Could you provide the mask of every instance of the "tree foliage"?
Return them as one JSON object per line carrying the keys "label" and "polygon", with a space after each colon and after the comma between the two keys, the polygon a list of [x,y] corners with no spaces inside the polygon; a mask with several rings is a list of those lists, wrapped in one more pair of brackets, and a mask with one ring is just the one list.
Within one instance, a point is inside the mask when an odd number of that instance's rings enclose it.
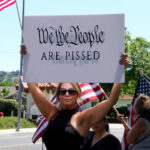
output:
{"label": "tree foliage", "polygon": [[130,59],[130,65],[126,70],[126,78],[125,76],[126,81],[124,85],[123,83],[122,94],[134,94],[134,93],[137,83],[139,76],[139,70],[148,76],[150,76],[150,43],[143,38],[142,37],[138,37],[134,39],[131,38],[130,33],[126,31],[125,34],[125,51],[128,55]]}
{"label": "tree foliage", "polygon": [[[0,86],[14,86],[15,84],[15,82],[13,81],[9,81],[5,80],[5,81],[0,82]],[[16,83],[17,83],[17,82],[16,81]]]}
{"label": "tree foliage", "polygon": [[[138,37],[134,39],[132,39],[130,34],[126,29],[125,31],[125,51],[128,55],[130,59],[130,64],[128,68],[126,69],[125,82],[122,87],[122,94],[129,94],[133,95],[136,87],[139,76],[139,71],[143,72],[145,74],[150,77],[150,43],[143,38],[142,37]],[[101,84],[101,85],[106,92],[107,94],[111,89],[113,84]]]}
{"label": "tree foliage", "polygon": [[4,97],[8,95],[10,93],[10,89],[5,87],[5,89],[4,87],[0,93],[0,97]]}

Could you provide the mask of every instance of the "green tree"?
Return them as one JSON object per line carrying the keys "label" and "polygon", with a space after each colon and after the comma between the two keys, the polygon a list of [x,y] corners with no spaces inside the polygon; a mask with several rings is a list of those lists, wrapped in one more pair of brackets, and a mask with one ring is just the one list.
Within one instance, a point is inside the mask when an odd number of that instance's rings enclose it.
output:
{"label": "green tree", "polygon": [[[125,82],[122,87],[122,92],[120,92],[124,95],[125,94],[129,94],[133,95],[134,94],[137,83],[139,76],[139,70],[140,70],[145,74],[148,76],[150,76],[150,42],[146,41],[144,38],[140,37],[138,37],[134,39],[132,39],[130,34],[126,29],[125,31],[125,51],[128,55],[130,59],[130,64],[128,68],[126,70]],[[112,87],[112,84],[101,84],[101,85],[107,94],[108,94]]]}
{"label": "green tree", "polygon": [[138,37],[134,39],[131,38],[130,33],[126,31],[125,34],[125,51],[128,55],[129,57],[131,62],[130,65],[126,71],[126,82],[124,85],[123,83],[122,94],[134,94],[134,93],[139,76],[139,70],[141,71],[148,76],[150,76],[150,43],[143,38],[142,37]]}
{"label": "green tree", "polygon": [[14,86],[16,84],[12,81],[8,81],[6,80],[2,82],[0,82],[0,86]]}
{"label": "green tree", "polygon": [[4,97],[8,95],[10,93],[10,89],[5,87],[5,89],[4,87],[0,93],[0,97]]}

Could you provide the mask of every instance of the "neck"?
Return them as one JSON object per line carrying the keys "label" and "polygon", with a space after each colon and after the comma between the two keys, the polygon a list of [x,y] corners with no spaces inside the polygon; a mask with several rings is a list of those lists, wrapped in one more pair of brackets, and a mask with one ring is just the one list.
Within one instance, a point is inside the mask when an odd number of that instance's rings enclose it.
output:
{"label": "neck", "polygon": [[108,131],[107,133],[106,130],[101,131],[103,132],[95,132],[95,137],[102,139],[103,138],[108,135]]}
{"label": "neck", "polygon": [[63,106],[62,109],[65,110],[72,110],[76,108],[76,105],[71,107],[70,106],[66,107],[68,106]]}
{"label": "neck", "polygon": [[101,132],[95,132],[95,136],[94,134],[92,142],[91,145],[91,147],[96,144],[96,143],[102,139],[109,134],[107,133],[109,132],[103,131]]}

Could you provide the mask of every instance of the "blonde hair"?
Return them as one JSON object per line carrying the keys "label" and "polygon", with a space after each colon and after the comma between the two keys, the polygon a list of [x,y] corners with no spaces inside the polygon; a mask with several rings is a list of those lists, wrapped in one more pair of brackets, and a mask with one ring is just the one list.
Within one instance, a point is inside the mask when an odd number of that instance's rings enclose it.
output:
{"label": "blonde hair", "polygon": [[140,94],[135,101],[134,108],[135,108],[135,112],[140,115],[140,116],[149,120],[150,120],[150,97],[144,94]]}

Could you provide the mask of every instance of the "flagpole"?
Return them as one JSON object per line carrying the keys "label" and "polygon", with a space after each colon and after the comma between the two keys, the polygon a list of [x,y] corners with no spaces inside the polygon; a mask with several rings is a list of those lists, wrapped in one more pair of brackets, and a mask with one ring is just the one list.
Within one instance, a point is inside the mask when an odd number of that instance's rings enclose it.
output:
{"label": "flagpole", "polygon": [[[20,131],[21,121],[21,111],[22,99],[22,95],[23,87],[21,79],[22,71],[22,67],[23,63],[22,65],[23,59],[22,55],[21,57],[20,55],[20,66],[19,81],[19,89],[18,104],[18,119],[16,131]],[[19,19],[21,30],[22,34],[21,35],[21,43],[23,43],[23,39],[24,35],[23,37],[24,22],[24,12],[25,4],[25,0],[23,0],[22,16],[22,26],[21,24],[21,20],[19,14],[18,5],[17,4],[17,0],[16,1],[16,6]]]}
{"label": "flagpole", "polygon": [[[21,24],[21,21],[18,7],[17,0],[15,0],[16,4],[17,13],[19,21],[21,31],[21,35],[22,35],[21,39],[23,39],[24,36],[23,29],[22,25],[24,24]],[[23,3],[23,13],[24,15],[24,1]],[[25,15],[21,16],[23,17]],[[23,20],[22,19],[22,21],[23,21]]]}
{"label": "flagpole", "polygon": [[142,72],[144,71],[139,70],[139,72],[140,76],[144,76],[149,82],[150,80],[150,79],[147,75]]}
{"label": "flagpole", "polygon": [[[115,112],[118,116],[120,114],[117,109],[113,106],[112,108]],[[126,124],[126,121],[123,119],[121,120],[123,124]],[[106,95],[105,96],[108,100],[108,96]]]}

